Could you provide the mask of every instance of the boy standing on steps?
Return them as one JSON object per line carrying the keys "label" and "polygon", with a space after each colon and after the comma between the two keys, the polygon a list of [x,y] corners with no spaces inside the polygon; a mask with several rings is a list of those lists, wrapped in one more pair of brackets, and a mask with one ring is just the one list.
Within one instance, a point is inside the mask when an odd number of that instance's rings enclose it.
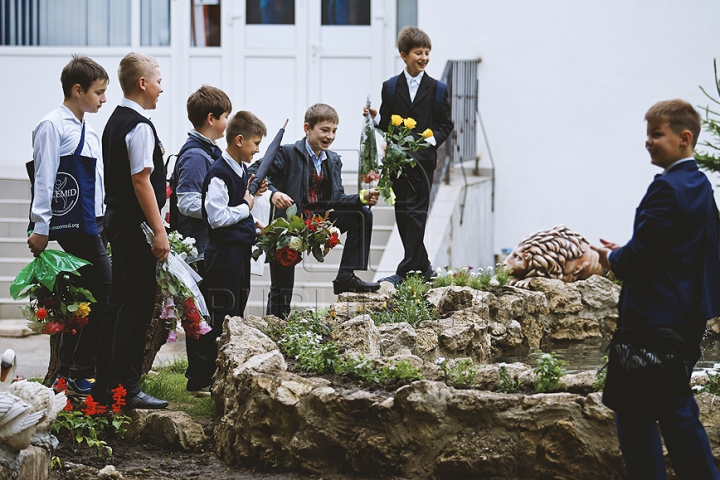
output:
{"label": "boy standing on steps", "polygon": [[[187,140],[179,152],[171,181],[173,193],[170,199],[170,217],[171,229],[175,229],[184,236],[194,238],[199,257],[203,257],[208,241],[208,230],[202,216],[202,189],[205,178],[213,163],[222,157],[222,150],[214,142],[224,135],[232,105],[230,99],[221,89],[204,85],[188,97],[187,104],[188,117],[195,128],[189,132]],[[186,347],[188,358],[188,367],[185,374],[188,381],[186,389],[196,396],[210,396],[209,388],[214,371],[217,349],[214,335],[201,335],[197,340],[191,336],[186,336]],[[196,262],[200,276],[205,278],[205,262],[201,259]]]}
{"label": "boy standing on steps", "polygon": [[[166,200],[166,174],[163,161],[164,150],[147,112],[156,108],[162,90],[160,69],[156,60],[148,55],[131,52],[121,60],[118,75],[124,97],[109,119],[103,132],[102,143],[106,177],[105,182],[107,211],[106,220],[107,236],[112,248],[113,260],[113,276],[107,317],[103,325],[99,350],[97,382],[93,388],[93,397],[102,404],[111,398],[111,390],[121,384],[127,391],[126,403],[129,408],[165,408],[169,403],[142,392],[139,386],[146,334],[154,309],[156,290],[156,265],[167,259],[170,249],[160,211]],[[145,221],[154,232],[153,245],[149,245],[141,226]]]}
{"label": "boy standing on steps", "polygon": [[107,253],[103,230],[104,199],[103,180],[103,165],[99,137],[92,127],[84,121],[84,113],[96,113],[106,100],[105,95],[109,78],[104,68],[90,58],[82,56],[73,56],[72,60],[62,70],[61,77],[64,99],[62,104],[43,118],[33,131],[34,193],[29,220],[35,224],[27,243],[34,256],[38,256],[47,247],[53,214],[51,206],[60,160],[76,152],[83,156],[95,159],[95,211],[97,235],[80,232],[66,233],[58,236],[58,242],[65,251],[90,262],[79,270],[81,276],[77,284],[91,291],[96,300],[92,307],[87,324],[76,334],[65,332],[61,333],[59,352],[59,377],[66,379],[69,395],[88,396],[95,379],[97,345],[111,283],[111,268]]}
{"label": "boy standing on steps", "polygon": [[[343,247],[343,255],[336,279],[333,284],[335,294],[351,291],[358,292],[374,292],[380,288],[379,283],[363,281],[354,274],[354,270],[367,270],[372,229],[372,214],[368,207],[377,204],[379,192],[375,190],[368,192],[363,196],[345,194],[341,179],[342,163],[339,155],[329,149],[335,138],[339,117],[334,108],[325,104],[315,104],[306,111],[304,121],[305,137],[294,144],[282,145],[274,159],[262,159],[272,162],[267,172],[272,202],[275,208],[273,219],[285,215],[285,210],[295,202],[299,214],[310,216],[314,214],[324,215],[327,210],[333,209],[329,218],[341,232],[347,232],[347,238]],[[294,267],[285,267],[273,258],[270,262],[271,285],[268,297],[267,313],[279,316],[289,316],[294,284]],[[251,171],[257,171],[261,162],[251,165]]]}
{"label": "boy standing on steps", "polygon": [[401,74],[383,83],[381,110],[370,109],[370,113],[383,131],[387,131],[392,115],[399,115],[404,118],[412,117],[417,123],[412,135],[420,139],[419,133],[429,128],[434,132],[434,143],[428,139],[431,146],[411,153],[417,163],[414,168],[404,167],[401,176],[393,181],[393,190],[396,195],[395,218],[404,249],[404,257],[399,264],[395,274],[380,280],[389,282],[396,286],[412,271],[421,272],[427,281],[435,276],[424,243],[424,237],[433,177],[437,162],[437,149],[451,134],[453,127],[450,104],[445,86],[424,72],[430,58],[431,42],[429,36],[417,27],[404,27],[398,35],[398,50],[407,67]]}

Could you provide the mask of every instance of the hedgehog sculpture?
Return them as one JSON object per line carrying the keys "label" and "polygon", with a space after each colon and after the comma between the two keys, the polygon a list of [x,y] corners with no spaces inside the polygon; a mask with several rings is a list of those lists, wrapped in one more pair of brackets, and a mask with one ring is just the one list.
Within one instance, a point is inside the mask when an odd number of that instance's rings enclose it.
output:
{"label": "hedgehog sculpture", "polygon": [[569,282],[588,278],[594,274],[603,275],[603,269],[599,262],[599,256],[597,252],[591,249],[587,240],[581,235],[571,230],[564,225],[559,225],[550,229],[542,230],[526,236],[505,260],[505,264],[515,279],[512,283],[522,286],[526,285],[530,278],[539,277],[558,279]]}

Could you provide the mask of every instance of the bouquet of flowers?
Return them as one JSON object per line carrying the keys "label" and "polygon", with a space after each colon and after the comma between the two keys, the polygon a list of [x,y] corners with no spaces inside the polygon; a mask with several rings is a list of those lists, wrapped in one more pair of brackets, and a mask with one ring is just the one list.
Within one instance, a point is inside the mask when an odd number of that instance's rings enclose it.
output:
{"label": "bouquet of flowers", "polygon": [[359,177],[359,184],[358,191],[364,190],[375,189],[380,178],[378,160],[378,150],[375,135],[375,130],[374,122],[370,113],[370,101],[368,96],[366,107],[368,112],[365,116],[364,125],[361,137],[360,144],[359,167],[358,171]]}
{"label": "bouquet of flowers", "polygon": [[[202,279],[185,261],[173,247],[178,242],[172,242],[170,255],[167,260],[158,264],[157,271],[157,281],[160,294],[163,298],[162,311],[159,318],[165,320],[168,331],[168,342],[176,341],[176,331],[178,319],[187,335],[196,339],[212,330],[206,320],[210,318],[204,298],[199,290],[198,283]],[[150,244],[153,240],[153,233],[147,224],[143,222],[142,227]],[[184,243],[182,235],[176,232],[171,232],[175,239],[180,239],[180,243],[184,245],[192,245],[194,239],[190,242]]]}
{"label": "bouquet of flowers", "polygon": [[275,259],[285,267],[291,267],[302,261],[302,252],[310,253],[320,262],[324,262],[324,258],[330,250],[340,243],[339,238],[340,231],[329,220],[329,211],[323,217],[318,215],[310,217],[304,220],[297,215],[297,205],[291,205],[286,211],[286,218],[278,217],[263,229],[252,253],[252,257],[257,260],[262,254],[266,252],[266,262]]}
{"label": "bouquet of flowers", "polygon": [[185,237],[174,229],[168,235],[168,240],[172,251],[178,254],[180,258],[190,265],[200,259],[197,249],[195,245],[196,241],[193,237]]}
{"label": "bouquet of flowers", "polygon": [[87,289],[74,285],[72,276],[79,276],[77,270],[89,262],[62,251],[52,250],[44,250],[19,273],[9,288],[11,295],[15,300],[30,297],[30,303],[20,308],[24,318],[28,320],[28,327],[37,333],[52,335],[63,331],[74,335],[87,324],[91,303],[95,302],[95,298]]}
{"label": "bouquet of flowers", "polygon": [[426,148],[435,143],[434,135],[431,129],[427,129],[420,134],[420,138],[416,139],[412,132],[416,125],[416,121],[409,117],[404,119],[399,115],[392,115],[387,132],[383,132],[383,137],[387,143],[386,150],[380,169],[380,176],[377,187],[384,199],[392,206],[395,202],[395,195],[392,189],[393,180],[400,176],[403,166],[415,167],[416,163],[414,159],[408,155],[408,152],[414,152],[421,148]]}

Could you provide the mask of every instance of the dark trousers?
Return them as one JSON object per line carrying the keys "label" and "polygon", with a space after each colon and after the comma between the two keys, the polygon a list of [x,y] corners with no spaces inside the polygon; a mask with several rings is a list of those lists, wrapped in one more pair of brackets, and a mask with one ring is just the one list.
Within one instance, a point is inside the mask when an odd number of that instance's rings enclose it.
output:
{"label": "dark trousers", "polygon": [[59,363],[59,374],[64,377],[77,378],[95,378],[97,351],[101,328],[106,311],[111,282],[111,267],[106,248],[106,242],[103,229],[103,217],[97,218],[98,236],[84,234],[69,234],[57,240],[64,251],[92,263],[79,269],[80,277],[76,277],[75,285],[89,290],[95,298],[96,302],[92,303],[87,324],[75,335],[66,332],[60,333],[61,337],[58,355]]}
{"label": "dark trousers", "polygon": [[126,218],[109,210],[106,215],[106,234],[112,250],[112,287],[108,302],[108,311],[102,327],[98,354],[96,383],[93,387],[93,398],[107,401],[110,397],[110,390],[116,388],[120,383],[127,391],[127,397],[132,398],[140,392],[139,384],[147,329],[152,317],[156,296],[156,274],[157,262],[143,232],[140,227],[141,220]]}
{"label": "dark trousers", "polygon": [[425,272],[429,269],[430,263],[424,243],[424,237],[429,207],[429,201],[433,175],[434,171],[427,171],[420,164],[413,168],[405,168],[401,177],[393,181],[393,189],[396,195],[395,214],[396,222],[404,249],[404,257],[397,267],[396,274],[404,278],[408,272],[415,271]]}
{"label": "dark trousers", "polygon": [[[352,209],[336,210],[331,212],[329,219],[342,233],[347,232],[347,237],[343,246],[343,252],[341,261],[338,271],[337,279],[342,280],[352,275],[355,270],[367,270],[368,266],[373,219],[371,211],[365,206],[360,206]],[[269,262],[271,277],[271,286],[268,296],[267,313],[281,317],[286,316],[290,313],[290,306],[293,294],[294,282],[294,267],[285,267],[273,259]]]}
{"label": "dark trousers", "polygon": [[690,479],[695,480],[720,479],[714,460],[706,432],[699,419],[699,410],[693,395],[687,395],[679,400],[674,412],[658,421],[633,415],[616,414],[616,423],[619,440],[629,479],[667,479],[660,436],[661,432],[674,470],[679,480]]}
{"label": "dark trousers", "polygon": [[205,277],[201,285],[211,317],[212,331],[191,342],[193,346],[193,354],[191,358],[188,348],[188,369],[186,375],[188,379],[187,390],[198,390],[210,385],[216,368],[217,348],[216,340],[222,333],[225,316],[243,316],[250,290],[250,275],[251,245],[237,243],[215,244],[211,241],[207,246],[205,252]]}

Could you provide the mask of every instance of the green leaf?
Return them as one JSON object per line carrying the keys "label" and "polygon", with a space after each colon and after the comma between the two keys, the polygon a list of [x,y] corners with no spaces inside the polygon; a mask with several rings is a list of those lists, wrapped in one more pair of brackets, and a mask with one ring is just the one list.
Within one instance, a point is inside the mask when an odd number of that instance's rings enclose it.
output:
{"label": "green leaf", "polygon": [[291,206],[286,209],[286,218],[289,220],[291,217],[296,215],[297,213],[297,206],[296,204],[292,204]]}

